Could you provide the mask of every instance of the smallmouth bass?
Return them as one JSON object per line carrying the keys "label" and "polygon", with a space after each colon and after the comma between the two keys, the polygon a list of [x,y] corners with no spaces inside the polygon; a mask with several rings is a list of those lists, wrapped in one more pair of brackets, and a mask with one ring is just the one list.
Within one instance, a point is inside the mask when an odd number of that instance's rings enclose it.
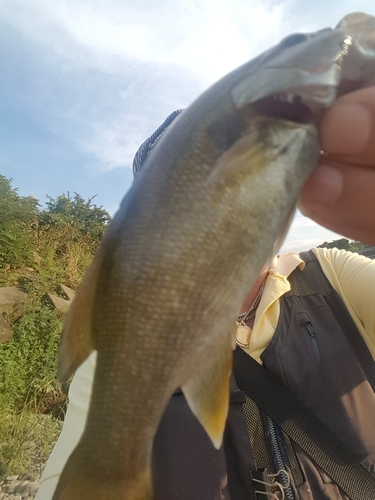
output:
{"label": "smallmouth bass", "polygon": [[60,350],[60,376],[67,379],[94,349],[98,354],[91,402],[84,434],[65,465],[53,500],[152,499],[151,449],[154,436],[164,410],[174,390],[181,387],[191,409],[206,430],[215,446],[220,447],[227,413],[233,342],[231,326],[246,295],[265,262],[277,252],[293,215],[302,186],[318,161],[320,148],[317,127],[325,109],[341,94],[373,83],[375,75],[375,18],[362,14],[352,14],[343,19],[336,29],[289,36],[276,46],[230,73],[210,88],[176,119],[153,150],[115,217],[79,289],[67,317]]}

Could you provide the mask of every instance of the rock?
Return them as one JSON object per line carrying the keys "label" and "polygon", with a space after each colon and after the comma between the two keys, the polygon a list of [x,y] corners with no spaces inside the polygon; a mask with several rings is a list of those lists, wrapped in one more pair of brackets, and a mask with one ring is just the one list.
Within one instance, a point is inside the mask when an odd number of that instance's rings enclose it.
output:
{"label": "rock", "polygon": [[19,481],[12,481],[10,484],[6,485],[5,490],[6,493],[11,494],[15,493],[16,490],[20,483]]}
{"label": "rock", "polygon": [[69,309],[70,303],[71,301],[62,298],[57,296],[50,293],[45,294],[45,299],[52,304],[57,311],[61,312],[65,312]]}
{"label": "rock", "polygon": [[[40,484],[38,480],[34,480],[30,475],[26,474],[22,474],[18,476],[11,476],[7,477],[4,484],[0,487],[0,500],[29,500],[33,499],[36,495]],[[22,479],[22,477],[26,477],[29,479]]]}
{"label": "rock", "polygon": [[56,288],[56,292],[60,295],[61,295],[68,300],[73,300],[76,294],[76,292],[70,288],[64,285],[58,285]]}
{"label": "rock", "polygon": [[28,267],[24,266],[26,267],[22,267],[21,270],[27,273],[31,273],[34,272],[34,268]]}
{"label": "rock", "polygon": [[26,296],[24,292],[13,286],[14,287],[0,287],[0,316],[2,316],[11,324],[22,316],[24,311]]}
{"label": "rock", "polygon": [[37,492],[39,488],[39,483],[38,481],[34,481],[29,483],[29,494],[31,497],[35,497]]}
{"label": "rock", "polygon": [[26,294],[16,287],[0,287],[0,343],[8,342],[13,336],[13,329],[11,328],[11,324],[23,315],[26,301]]}
{"label": "rock", "polygon": [[7,321],[0,314],[0,343],[4,343],[11,339],[13,336],[13,330]]}
{"label": "rock", "polygon": [[29,489],[28,484],[29,486],[30,481],[22,481],[15,489],[15,493],[19,493],[22,497],[24,493],[26,497],[27,496],[28,496]]}
{"label": "rock", "polygon": [[71,303],[75,296],[75,291],[66,286],[62,285],[58,285],[56,288],[56,292],[62,295],[67,298],[59,297],[55,295],[50,293],[46,294],[45,298],[54,306],[57,311],[65,313],[68,310]]}

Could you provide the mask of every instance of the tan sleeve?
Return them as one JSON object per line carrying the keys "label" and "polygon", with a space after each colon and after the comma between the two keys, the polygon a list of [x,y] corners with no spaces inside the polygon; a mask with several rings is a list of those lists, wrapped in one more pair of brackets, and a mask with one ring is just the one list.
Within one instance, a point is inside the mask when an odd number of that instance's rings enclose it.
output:
{"label": "tan sleeve", "polygon": [[313,250],[318,259],[327,278],[343,300],[374,358],[375,358],[375,261],[351,252],[335,249],[317,248]]}
{"label": "tan sleeve", "polygon": [[58,482],[59,477],[68,458],[82,435],[87,416],[91,393],[93,379],[96,363],[96,351],[90,355],[90,356],[78,369],[71,384],[69,392],[69,404],[62,431],[57,442],[48,460],[42,476],[39,490],[34,500],[51,500]]}

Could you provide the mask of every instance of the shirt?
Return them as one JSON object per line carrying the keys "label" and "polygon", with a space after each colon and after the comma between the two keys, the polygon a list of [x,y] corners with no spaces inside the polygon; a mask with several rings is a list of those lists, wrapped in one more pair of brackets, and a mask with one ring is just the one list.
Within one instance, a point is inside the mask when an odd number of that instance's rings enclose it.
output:
{"label": "shirt", "polygon": [[[375,291],[375,262],[363,256],[342,250],[317,248],[313,250],[326,276],[345,304],[365,342],[373,357],[375,358],[375,309],[374,305]],[[69,390],[69,404],[62,432],[51,454],[41,479],[41,484],[35,500],[51,500],[62,470],[69,456],[78,442],[83,431],[87,415],[96,360],[95,352],[78,368]],[[279,319],[280,309],[280,297],[290,290],[290,285],[287,278],[298,265],[302,270],[305,265],[297,253],[289,253],[281,256],[271,264],[263,294],[257,310],[254,324],[251,334],[249,347],[244,350],[259,362],[262,353],[272,339]]]}

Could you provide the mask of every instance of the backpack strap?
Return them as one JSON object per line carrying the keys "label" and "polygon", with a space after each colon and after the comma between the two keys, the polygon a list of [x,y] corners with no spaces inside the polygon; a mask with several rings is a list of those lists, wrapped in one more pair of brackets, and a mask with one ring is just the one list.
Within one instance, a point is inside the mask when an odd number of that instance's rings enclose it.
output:
{"label": "backpack strap", "polygon": [[234,353],[233,371],[237,382],[240,389],[245,391],[252,400],[282,428],[284,432],[302,448],[332,479],[352,500],[362,500],[366,498],[375,498],[375,477],[361,462],[359,457],[350,449],[310,410],[295,396],[263,367],[241,349],[237,348]]}
{"label": "backpack strap", "polygon": [[293,295],[300,296],[304,296],[312,294],[321,294],[339,323],[346,337],[348,343],[351,347],[363,369],[369,383],[375,392],[375,377],[374,360],[363,338],[342,299],[333,287],[325,275],[317,258],[311,250],[300,253],[301,259],[305,261],[305,267],[302,272],[298,267],[289,275],[288,280],[291,285],[291,290],[283,296],[286,297]]}
{"label": "backpack strap", "polygon": [[[297,443],[328,475],[352,500],[362,500],[366,498],[375,498],[375,476],[364,466],[359,457],[309,409],[291,392],[263,367],[241,349],[238,346],[234,353],[233,372],[239,388],[244,391],[256,404],[261,409],[279,425],[288,437]],[[304,295],[310,293],[317,293],[328,294],[333,290],[312,251],[300,253],[301,258],[308,264],[313,263],[308,266],[310,272],[305,275],[304,280],[296,279],[292,285],[293,293]]]}

